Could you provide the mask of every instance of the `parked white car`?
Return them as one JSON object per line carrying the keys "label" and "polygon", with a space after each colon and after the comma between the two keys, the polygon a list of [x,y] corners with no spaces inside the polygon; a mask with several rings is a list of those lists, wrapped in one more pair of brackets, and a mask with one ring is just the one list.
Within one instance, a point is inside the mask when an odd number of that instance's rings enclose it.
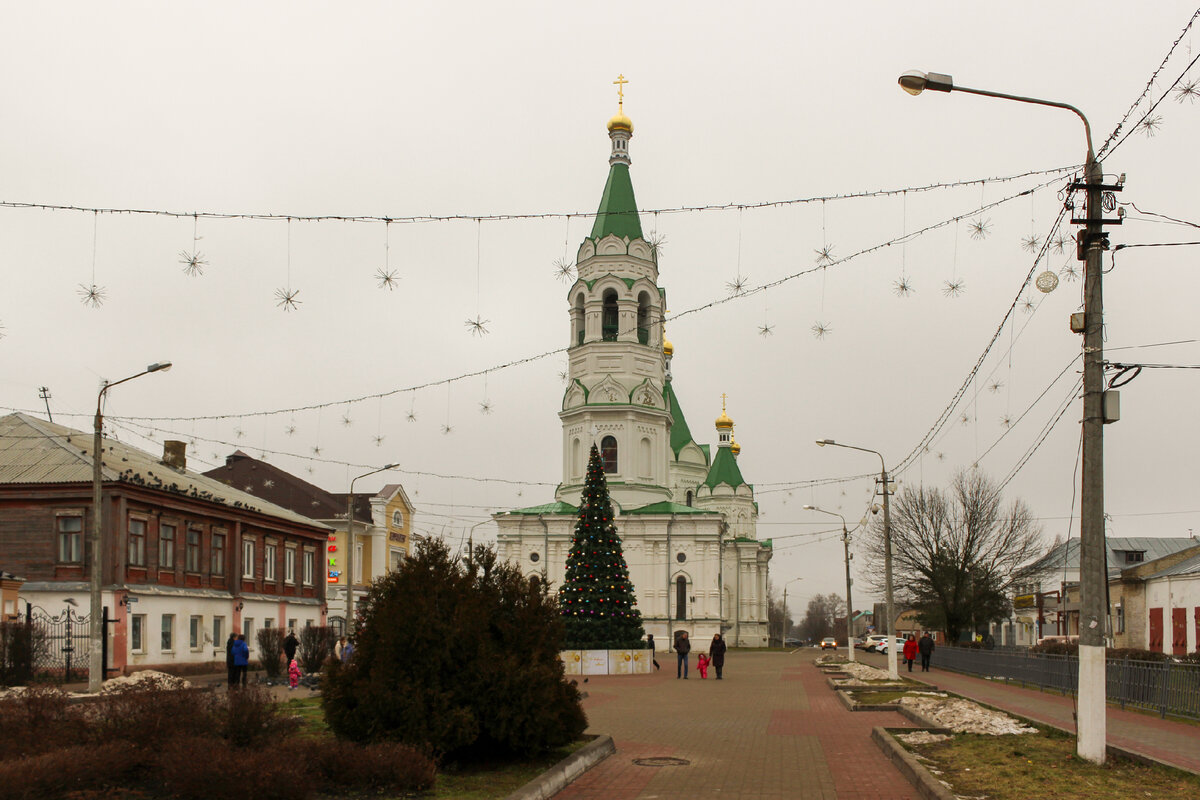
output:
{"label": "parked white car", "polygon": [[[887,654],[889,650],[889,642],[886,636],[875,644],[875,652]],[[901,638],[897,637],[895,639],[897,651],[902,652],[905,640]]]}

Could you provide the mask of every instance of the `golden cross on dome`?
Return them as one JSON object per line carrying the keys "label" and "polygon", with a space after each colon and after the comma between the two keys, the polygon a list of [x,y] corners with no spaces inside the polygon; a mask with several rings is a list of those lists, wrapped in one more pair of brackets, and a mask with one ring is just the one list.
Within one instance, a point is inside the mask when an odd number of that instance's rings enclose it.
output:
{"label": "golden cross on dome", "polygon": [[726,409],[726,401],[727,397],[726,393],[722,393],[721,398],[722,396],[722,412],[725,413]]}
{"label": "golden cross on dome", "polygon": [[619,107],[623,108],[623,86],[629,82],[628,80],[624,78],[623,74],[619,74],[618,79],[612,83],[618,85],[619,103]]}

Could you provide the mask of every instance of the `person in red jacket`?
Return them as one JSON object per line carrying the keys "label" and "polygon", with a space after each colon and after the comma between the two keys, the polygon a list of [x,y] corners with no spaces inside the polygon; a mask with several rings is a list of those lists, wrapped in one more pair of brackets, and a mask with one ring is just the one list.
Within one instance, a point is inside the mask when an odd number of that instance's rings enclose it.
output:
{"label": "person in red jacket", "polygon": [[913,636],[909,633],[906,637],[903,647],[903,658],[907,661],[908,671],[912,671],[913,664],[918,652],[918,645]]}

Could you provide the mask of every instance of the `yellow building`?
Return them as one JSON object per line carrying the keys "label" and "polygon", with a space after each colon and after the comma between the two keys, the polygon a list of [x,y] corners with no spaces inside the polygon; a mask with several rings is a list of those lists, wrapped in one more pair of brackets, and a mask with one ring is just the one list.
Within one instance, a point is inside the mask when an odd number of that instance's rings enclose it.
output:
{"label": "yellow building", "polygon": [[[348,549],[345,517],[328,521],[335,529],[328,542],[326,563],[330,616],[345,619],[348,596],[346,590],[352,569],[355,603],[360,601],[374,579],[397,567],[411,553],[413,505],[400,484],[388,484],[373,495],[356,493],[354,500],[353,547],[353,560]],[[343,494],[339,498],[344,503],[347,495]]]}

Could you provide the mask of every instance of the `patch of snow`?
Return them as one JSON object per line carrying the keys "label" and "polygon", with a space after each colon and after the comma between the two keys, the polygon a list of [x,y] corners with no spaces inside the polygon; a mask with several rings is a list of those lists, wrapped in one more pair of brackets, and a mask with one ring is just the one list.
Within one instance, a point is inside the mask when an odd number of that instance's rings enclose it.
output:
{"label": "patch of snow", "polygon": [[897,734],[895,738],[906,744],[915,745],[929,744],[947,740],[952,737],[947,734],[932,733],[927,731],[919,730],[911,733],[903,734]]}
{"label": "patch of snow", "polygon": [[912,709],[915,713],[939,727],[945,727],[957,733],[971,733],[989,735],[1002,735],[1036,733],[1036,729],[1025,725],[1003,713],[984,708],[976,703],[958,698],[919,696],[901,697],[900,705]]}
{"label": "patch of snow", "polygon": [[183,678],[153,670],[142,670],[127,676],[122,676],[108,680],[103,685],[100,691],[105,694],[128,691],[163,689],[173,690],[191,688],[192,684]]}

